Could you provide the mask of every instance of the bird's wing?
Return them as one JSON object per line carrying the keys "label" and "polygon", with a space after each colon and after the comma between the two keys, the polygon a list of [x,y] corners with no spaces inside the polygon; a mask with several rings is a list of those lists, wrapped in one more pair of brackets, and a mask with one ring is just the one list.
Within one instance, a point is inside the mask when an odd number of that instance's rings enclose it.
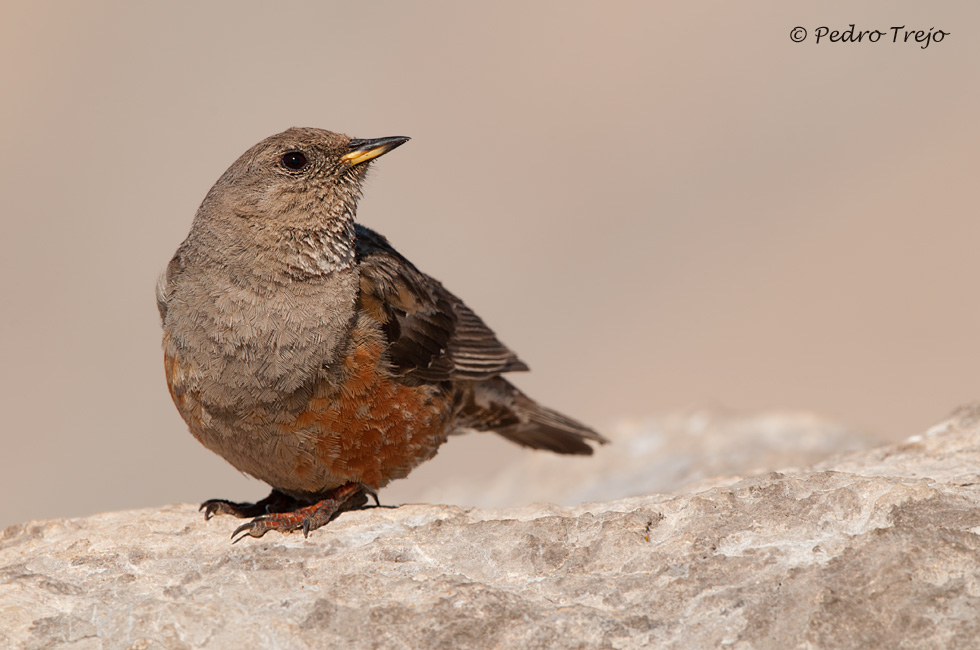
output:
{"label": "bird's wing", "polygon": [[401,375],[424,381],[443,381],[451,379],[484,380],[504,372],[526,370],[527,366],[514,353],[498,340],[492,330],[470,309],[437,281],[421,272],[390,245],[384,237],[361,225],[356,226],[356,251],[360,274],[360,307],[382,324],[389,342],[389,355],[394,371]]}
{"label": "bird's wing", "polygon": [[172,258],[167,267],[159,277],[156,286],[156,295],[158,311],[162,322],[166,321],[166,316],[174,279],[181,269],[182,262],[180,254],[180,249],[176,255]]}

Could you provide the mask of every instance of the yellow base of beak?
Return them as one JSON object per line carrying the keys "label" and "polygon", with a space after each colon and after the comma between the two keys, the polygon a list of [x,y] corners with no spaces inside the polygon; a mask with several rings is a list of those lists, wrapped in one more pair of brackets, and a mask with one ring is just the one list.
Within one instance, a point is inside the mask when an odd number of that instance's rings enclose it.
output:
{"label": "yellow base of beak", "polygon": [[354,151],[342,156],[341,160],[346,162],[353,166],[366,162],[382,155],[393,147],[389,144],[385,144],[366,150],[362,150]]}

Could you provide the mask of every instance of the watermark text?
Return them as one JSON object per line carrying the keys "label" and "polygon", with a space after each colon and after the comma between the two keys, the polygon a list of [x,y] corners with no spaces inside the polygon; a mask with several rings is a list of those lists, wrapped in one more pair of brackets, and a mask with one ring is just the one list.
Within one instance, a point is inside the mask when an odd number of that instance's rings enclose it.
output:
{"label": "watermark text", "polygon": [[[927,49],[932,43],[940,43],[951,33],[946,31],[932,27],[928,29],[907,29],[905,25],[888,27],[888,29],[878,29],[858,30],[855,24],[849,24],[847,29],[839,30],[824,26],[815,27],[812,31],[812,40],[815,44],[836,43],[877,43],[881,42],[897,44],[918,44],[920,49]],[[791,41],[799,43],[805,41],[810,33],[803,27],[799,26],[791,30],[790,35]]]}

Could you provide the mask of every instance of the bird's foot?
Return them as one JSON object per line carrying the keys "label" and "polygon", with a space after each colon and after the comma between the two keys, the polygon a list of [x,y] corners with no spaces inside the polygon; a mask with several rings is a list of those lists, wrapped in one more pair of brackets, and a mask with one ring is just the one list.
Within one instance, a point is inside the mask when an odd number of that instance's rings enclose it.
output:
{"label": "bird's foot", "polygon": [[289,512],[306,504],[275,489],[267,497],[255,503],[243,502],[236,502],[220,499],[211,499],[201,504],[199,510],[204,511],[206,521],[218,514],[229,514],[239,518],[249,518],[267,514]]}
{"label": "bird's foot", "polygon": [[306,537],[313,530],[326,524],[341,512],[361,508],[367,503],[368,495],[372,496],[377,504],[378,500],[373,489],[360,483],[348,483],[330,491],[326,497],[313,504],[297,507],[288,511],[273,511],[257,516],[249,522],[237,528],[232,534],[233,544],[249,536],[257,538],[261,537],[270,530],[277,530],[284,533],[301,529]]}

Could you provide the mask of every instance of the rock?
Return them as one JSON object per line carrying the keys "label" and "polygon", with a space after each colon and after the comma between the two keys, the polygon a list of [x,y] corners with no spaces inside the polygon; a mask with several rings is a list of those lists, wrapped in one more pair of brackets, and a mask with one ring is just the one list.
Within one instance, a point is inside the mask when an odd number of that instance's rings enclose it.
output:
{"label": "rock", "polygon": [[750,473],[810,465],[839,452],[855,450],[881,444],[881,440],[808,413],[773,413],[746,416],[714,411],[701,410],[622,423],[608,434],[615,443],[596,448],[594,456],[572,457],[521,450],[499,466],[498,470],[486,481],[423,480],[421,474],[431,468],[424,464],[409,481],[397,482],[381,496],[395,503],[415,502],[484,507],[512,507],[535,501],[572,505],[586,501],[605,501],[624,497],[677,491],[712,477]]}
{"label": "rock", "polygon": [[980,407],[971,407],[907,443],[848,454],[805,469],[715,480],[673,495],[648,495],[568,507],[537,505],[498,510],[416,505],[349,512],[310,536],[273,534],[231,546],[227,538],[237,521],[222,517],[205,523],[194,506],[185,505],[22,524],[6,529],[0,542],[0,647],[16,648],[464,648],[975,648],[980,632]]}

